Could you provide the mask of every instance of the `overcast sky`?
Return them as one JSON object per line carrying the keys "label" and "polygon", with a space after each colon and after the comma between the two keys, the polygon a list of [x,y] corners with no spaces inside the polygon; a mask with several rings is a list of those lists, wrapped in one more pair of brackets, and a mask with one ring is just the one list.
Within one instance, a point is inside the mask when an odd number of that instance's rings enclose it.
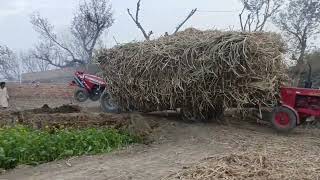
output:
{"label": "overcast sky", "polygon": [[[193,27],[203,29],[218,28],[220,29],[239,28],[238,14],[241,9],[241,5],[238,0],[142,0],[140,20],[147,31],[152,30],[157,37],[167,31],[173,32],[177,24],[194,8],[200,9],[184,27]],[[48,18],[51,23],[55,26],[57,32],[67,31],[69,27],[73,15],[79,3],[79,0],[0,0],[0,45],[6,45],[15,50],[23,50],[31,48],[38,41],[38,35],[33,29],[29,21],[29,15],[38,10],[41,15]],[[103,39],[108,46],[114,45],[113,35],[119,42],[125,42],[144,39],[142,35],[131,20],[126,11],[127,8],[135,9],[136,0],[112,0],[115,22],[107,35]]]}

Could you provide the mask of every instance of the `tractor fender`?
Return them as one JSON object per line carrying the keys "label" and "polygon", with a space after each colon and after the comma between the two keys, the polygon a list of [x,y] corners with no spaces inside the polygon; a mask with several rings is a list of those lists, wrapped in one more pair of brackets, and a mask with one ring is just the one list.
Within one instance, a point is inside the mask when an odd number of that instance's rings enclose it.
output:
{"label": "tractor fender", "polygon": [[297,125],[301,124],[300,123],[300,120],[298,112],[293,108],[291,106],[285,105],[280,105],[289,109],[293,112],[294,112],[294,113],[297,118]]}

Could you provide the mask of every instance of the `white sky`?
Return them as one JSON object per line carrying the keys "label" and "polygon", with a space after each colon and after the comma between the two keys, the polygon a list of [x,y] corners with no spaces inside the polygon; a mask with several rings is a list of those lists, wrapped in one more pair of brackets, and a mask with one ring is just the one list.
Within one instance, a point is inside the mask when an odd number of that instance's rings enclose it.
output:
{"label": "white sky", "polygon": [[[241,9],[241,5],[239,0],[142,0],[140,18],[141,22],[147,31],[152,30],[155,34],[154,38],[167,31],[172,33],[177,25],[193,8],[198,8],[199,11],[190,19],[183,28],[192,27],[203,29],[218,28],[220,29],[239,28],[238,14]],[[60,32],[67,31],[74,12],[79,4],[79,0],[0,0],[0,45],[6,45],[15,50],[23,50],[31,48],[38,40],[38,35],[33,29],[29,21],[30,14],[38,10],[42,16],[47,17],[52,24],[56,26],[56,31]],[[107,36],[103,38],[104,42],[111,47],[114,43],[113,36],[120,42],[125,42],[143,39],[142,35],[128,15],[126,9],[129,8],[135,11],[136,0],[112,0],[115,22]],[[211,11],[230,11],[228,12],[209,12]]]}

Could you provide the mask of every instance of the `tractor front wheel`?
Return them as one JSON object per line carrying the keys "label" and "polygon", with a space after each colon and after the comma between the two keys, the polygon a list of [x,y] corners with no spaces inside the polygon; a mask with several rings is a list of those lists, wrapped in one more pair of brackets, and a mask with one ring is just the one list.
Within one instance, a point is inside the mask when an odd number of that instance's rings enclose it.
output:
{"label": "tractor front wheel", "polygon": [[84,102],[89,98],[89,94],[86,89],[82,88],[78,88],[75,92],[74,94],[74,98],[79,102]]}
{"label": "tractor front wheel", "polygon": [[278,131],[283,132],[288,132],[294,129],[297,125],[298,118],[293,110],[283,106],[281,106],[275,108],[272,115],[272,123],[273,125]]}

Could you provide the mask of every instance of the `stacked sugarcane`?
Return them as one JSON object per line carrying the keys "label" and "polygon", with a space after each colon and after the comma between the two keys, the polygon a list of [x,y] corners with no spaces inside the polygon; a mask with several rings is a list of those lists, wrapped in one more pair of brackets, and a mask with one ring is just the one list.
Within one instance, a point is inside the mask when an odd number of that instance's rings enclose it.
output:
{"label": "stacked sugarcane", "polygon": [[202,119],[221,115],[226,108],[237,108],[260,105],[265,106],[270,106],[276,103],[278,99],[277,94],[280,85],[286,78],[286,67],[284,63],[283,54],[285,50],[285,45],[279,35],[272,33],[254,33],[207,31],[201,31],[194,29],[189,29],[171,36],[161,37],[155,40],[125,44],[117,46],[111,49],[103,49],[99,51],[96,58],[106,76],[107,87],[115,102],[124,110],[134,106],[136,110],[144,112],[167,110],[181,108],[184,115],[188,117],[194,117]]}

